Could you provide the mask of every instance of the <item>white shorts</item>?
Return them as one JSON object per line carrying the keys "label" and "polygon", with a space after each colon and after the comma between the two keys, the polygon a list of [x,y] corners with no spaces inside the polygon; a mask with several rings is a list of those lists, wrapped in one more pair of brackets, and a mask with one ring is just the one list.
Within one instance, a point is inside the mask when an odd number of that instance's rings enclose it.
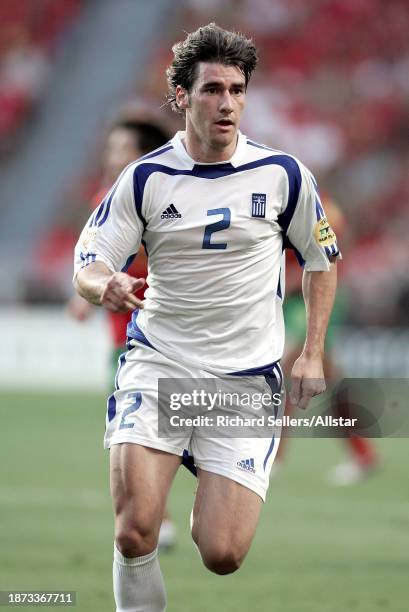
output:
{"label": "white shorts", "polygon": [[[268,437],[253,437],[250,430],[250,437],[211,437],[200,435],[197,428],[184,429],[167,437],[158,437],[158,379],[214,379],[211,383],[220,379],[216,375],[167,358],[163,354],[133,339],[128,345],[129,350],[120,357],[118,369],[115,380],[115,391],[108,399],[108,404],[104,447],[109,448],[113,445],[123,443],[134,443],[168,452],[182,457],[188,454],[193,457],[194,464],[201,469],[227,477],[256,492],[264,501],[268,487],[271,468],[279,445],[281,428],[275,426],[267,429]],[[282,373],[278,362],[271,370],[270,376],[258,375],[234,376],[228,381],[234,391],[241,394],[258,393],[272,395],[272,379],[279,392],[282,388]],[[284,410],[284,396],[281,405],[275,409],[275,417],[281,417]]]}

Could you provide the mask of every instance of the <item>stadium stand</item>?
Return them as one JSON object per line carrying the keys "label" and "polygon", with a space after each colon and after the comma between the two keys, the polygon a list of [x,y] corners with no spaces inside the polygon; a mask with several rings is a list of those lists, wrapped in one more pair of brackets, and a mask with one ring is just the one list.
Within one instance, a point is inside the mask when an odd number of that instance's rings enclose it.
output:
{"label": "stadium stand", "polygon": [[[405,236],[409,190],[408,168],[409,152],[407,135],[409,123],[408,108],[409,90],[407,77],[409,62],[409,12],[405,0],[392,0],[386,4],[380,0],[316,0],[306,3],[299,0],[289,3],[282,0],[243,0],[239,3],[229,0],[221,4],[210,0],[189,0],[183,3],[177,26],[169,24],[166,35],[155,40],[155,51],[144,79],[134,80],[127,97],[143,95],[153,109],[163,104],[165,89],[164,70],[169,60],[169,42],[182,37],[181,22],[185,31],[212,20],[223,26],[242,30],[253,35],[260,50],[261,63],[249,93],[251,111],[246,115],[243,127],[255,139],[298,156],[318,175],[320,185],[335,198],[348,219],[349,234],[344,241],[343,281],[354,298],[348,313],[348,322],[378,325],[405,324],[409,320],[406,307],[408,286],[404,271],[409,259],[409,250]],[[61,228],[67,227],[67,201],[77,201],[75,228],[83,222],[86,208],[78,205],[92,189],[85,171],[78,179],[75,198],[72,192],[62,197],[53,227],[46,227],[37,243],[53,243],[49,236],[60,236]],[[42,40],[45,47],[56,40],[56,34],[80,8],[80,2],[67,2],[71,10],[58,17],[48,33],[44,31],[44,23],[33,40]],[[69,269],[71,239],[66,238],[66,256],[57,248],[61,269]],[[55,277],[61,285],[61,275],[42,272],[37,277],[39,287],[35,294],[41,296],[41,279]],[[89,166],[89,175],[95,176],[96,156]],[[72,235],[73,221],[71,214],[67,233]],[[45,265],[57,269],[48,256]],[[63,300],[64,287],[55,293]]]}
{"label": "stadium stand", "polygon": [[47,91],[47,84],[52,68],[52,58],[57,46],[62,42],[64,32],[75,19],[84,0],[62,0],[58,2],[47,0],[17,0],[13,2],[1,2],[0,7],[0,21],[2,25],[0,29],[0,153],[7,152],[13,147],[18,130]]}

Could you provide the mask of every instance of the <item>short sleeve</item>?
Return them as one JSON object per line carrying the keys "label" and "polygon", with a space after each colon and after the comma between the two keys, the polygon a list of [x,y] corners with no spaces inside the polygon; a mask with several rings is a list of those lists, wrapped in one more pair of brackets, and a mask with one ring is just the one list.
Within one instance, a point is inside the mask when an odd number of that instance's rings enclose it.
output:
{"label": "short sleeve", "polygon": [[335,234],[328,222],[319,195],[316,182],[313,176],[305,166],[298,161],[297,185],[299,190],[295,205],[290,211],[291,201],[287,205],[288,209],[283,212],[287,222],[284,228],[284,244],[296,250],[297,257],[306,271],[329,271],[331,261],[340,256]]}
{"label": "short sleeve", "polygon": [[136,212],[134,196],[133,177],[135,166],[133,165],[126,168],[107,195],[91,216],[82,232],[75,248],[74,267],[74,278],[80,269],[96,261],[101,261],[107,265],[110,270],[115,271],[126,270],[129,264],[139,249],[143,231],[143,225]]}

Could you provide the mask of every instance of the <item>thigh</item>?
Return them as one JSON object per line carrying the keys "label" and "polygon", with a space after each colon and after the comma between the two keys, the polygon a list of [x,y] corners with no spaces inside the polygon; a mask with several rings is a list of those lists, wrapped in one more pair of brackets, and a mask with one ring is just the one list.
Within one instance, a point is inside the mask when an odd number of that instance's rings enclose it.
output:
{"label": "thigh", "polygon": [[143,447],[137,444],[122,443],[124,444],[113,445],[110,451],[110,471],[111,489],[117,530],[128,529],[136,529],[141,532],[148,532],[156,536],[159,530],[166,501],[170,487],[181,461],[180,457],[156,449]]}
{"label": "thigh", "polygon": [[198,476],[199,480],[193,512],[193,536],[204,556],[214,549],[226,551],[233,550],[238,558],[242,558],[246,555],[254,536],[258,522],[263,501],[260,496],[252,490],[226,477],[200,469]]}
{"label": "thigh", "polygon": [[[275,423],[275,417],[282,417],[284,396],[278,395],[274,402],[279,402],[278,406],[274,405],[272,395],[281,389],[281,374],[276,377],[255,376],[227,381],[223,380],[220,385],[227,398],[231,395],[235,399],[248,397],[255,401],[262,397],[269,401],[259,424],[260,414],[252,406],[248,407],[242,406],[239,401],[235,406],[218,409],[219,414],[230,414],[234,418],[255,418],[256,424],[250,424],[240,428],[217,426],[217,416],[213,430],[214,435],[201,428],[195,428],[191,441],[190,450],[197,467],[204,471],[223,476],[258,494],[264,502],[269,484],[269,476],[280,441],[281,427]],[[270,423],[269,417],[274,417]]]}
{"label": "thigh", "polygon": [[108,405],[104,443],[105,448],[124,443],[131,443],[164,451],[168,453],[182,455],[190,440],[190,432],[181,431],[180,435],[176,434],[172,437],[159,436],[158,425],[158,379],[168,379],[181,378],[192,375],[181,365],[167,358],[157,351],[134,340],[134,345],[120,356],[118,369],[115,379],[115,391],[108,399]]}

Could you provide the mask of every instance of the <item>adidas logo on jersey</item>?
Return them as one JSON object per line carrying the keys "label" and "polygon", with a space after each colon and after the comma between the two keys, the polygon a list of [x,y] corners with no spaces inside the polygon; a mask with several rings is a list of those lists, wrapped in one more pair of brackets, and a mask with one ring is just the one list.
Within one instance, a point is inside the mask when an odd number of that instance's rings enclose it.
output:
{"label": "adidas logo on jersey", "polygon": [[161,214],[161,219],[166,219],[181,218],[182,216],[177,210],[173,203]]}
{"label": "adidas logo on jersey", "polygon": [[251,459],[244,459],[237,462],[236,467],[244,471],[250,472],[254,474],[256,473],[256,471],[254,465],[254,458],[249,458]]}

